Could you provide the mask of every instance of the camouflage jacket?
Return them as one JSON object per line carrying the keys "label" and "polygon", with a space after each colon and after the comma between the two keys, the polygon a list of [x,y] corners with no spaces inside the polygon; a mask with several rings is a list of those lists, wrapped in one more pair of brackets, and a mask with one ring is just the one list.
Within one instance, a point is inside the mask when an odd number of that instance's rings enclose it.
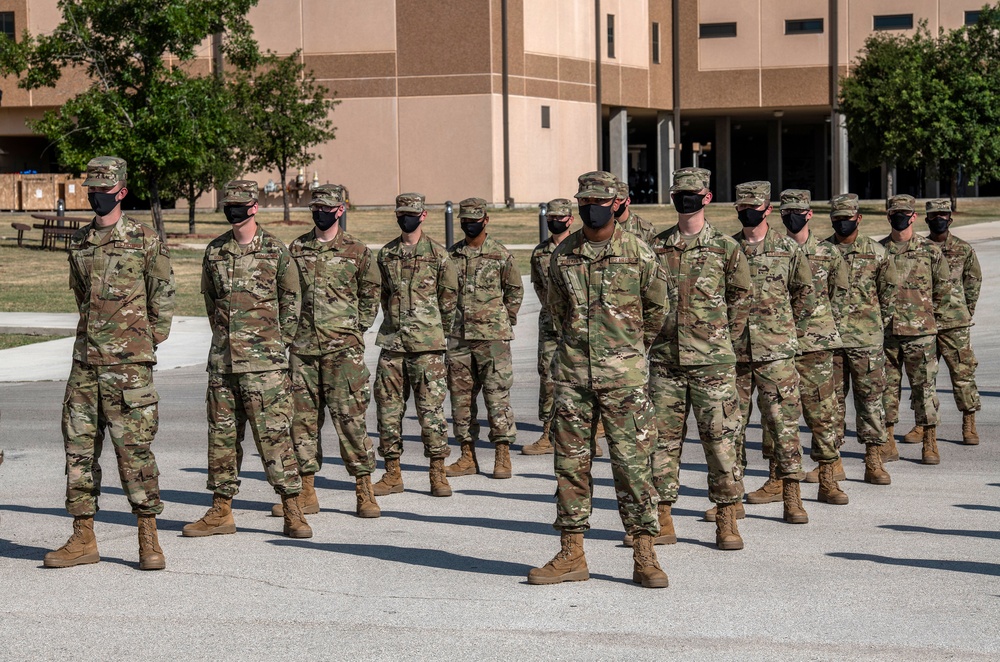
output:
{"label": "camouflage jacket", "polygon": [[795,241],[769,228],[762,242],[755,244],[746,243],[741,232],[734,235],[748,261],[753,290],[748,322],[742,336],[734,342],[738,362],[770,361],[794,357],[798,351],[798,338],[802,333],[807,319],[816,305],[811,273],[806,256]]}
{"label": "camouflage jacket", "polygon": [[69,256],[69,285],[74,294],[80,316],[73,353],[74,360],[91,365],[111,365],[133,363],[155,363],[155,347],[166,340],[170,331],[174,305],[175,286],[169,251],[151,228],[123,214],[110,232],[99,240],[94,222],[78,230],[71,238]]}
{"label": "camouflage jacket", "polygon": [[231,229],[208,244],[204,257],[201,287],[213,335],[208,364],[208,372],[225,373],[260,372],[288,368],[286,351],[296,334],[299,315],[300,285],[297,270],[288,250],[279,239],[258,225],[256,234],[246,247],[240,247]]}
{"label": "camouflage jacket", "polygon": [[546,340],[554,340],[558,338],[558,331],[554,328],[548,304],[548,292],[551,277],[549,269],[552,254],[557,247],[551,236],[534,248],[530,258],[531,273],[530,280],[540,304],[540,309],[538,317],[538,331],[539,341]]}
{"label": "camouflage jacket", "polygon": [[981,268],[975,252],[970,244],[949,232],[944,242],[935,244],[941,249],[949,265],[951,286],[950,305],[937,313],[939,330],[972,326],[973,317],[980,293],[982,281]]}
{"label": "camouflage jacket", "polygon": [[706,222],[694,241],[687,244],[676,225],[656,237],[651,245],[668,277],[668,297],[670,312],[650,351],[650,361],[685,366],[732,364],[736,362],[733,339],[741,337],[747,324],[752,288],[747,260],[736,242]]}
{"label": "camouflage jacket", "polygon": [[910,337],[914,336],[937,335],[936,317],[951,306],[950,295],[951,288],[949,267],[940,248],[932,241],[914,233],[910,240],[904,243],[893,242],[890,235],[880,242],[886,249],[896,269],[898,285],[891,323],[886,329],[886,335]]}
{"label": "camouflage jacket", "polygon": [[365,245],[342,230],[329,242],[317,241],[315,229],[294,240],[288,249],[297,266],[302,296],[301,314],[291,352],[301,355],[315,355],[329,353],[352,345],[363,344],[363,334],[374,322],[379,306],[380,274],[372,253]]}
{"label": "camouflage jacket", "polygon": [[807,258],[812,276],[815,299],[815,306],[804,322],[803,332],[799,339],[799,354],[840,348],[842,344],[838,329],[839,323],[839,316],[849,289],[848,270],[841,253],[831,244],[821,241],[810,231],[807,240],[801,247]]}
{"label": "camouflage jacket", "polygon": [[654,226],[649,222],[642,218],[636,213],[630,209],[627,221],[618,223],[622,229],[637,236],[648,244],[652,242],[656,236],[656,231]]}
{"label": "camouflage jacket", "polygon": [[552,380],[598,390],[642,386],[648,382],[647,351],[662,327],[669,305],[667,298],[667,277],[648,244],[617,227],[604,248],[596,250],[587,240],[582,230],[573,233],[556,248],[550,263],[551,286],[548,293],[548,300],[555,328],[561,333],[552,367]]}
{"label": "camouflage jacket", "polygon": [[895,268],[884,247],[870,237],[859,233],[855,242],[851,244],[840,243],[840,237],[835,234],[824,240],[839,250],[847,267],[849,288],[847,295],[839,302],[833,301],[834,305],[839,307],[839,331],[843,348],[882,347],[884,340],[883,331],[888,325],[893,313],[897,289],[897,276]]}
{"label": "camouflage jacket", "polygon": [[447,346],[446,339],[454,325],[457,306],[457,279],[455,270],[444,247],[423,234],[410,255],[404,254],[401,238],[395,239],[379,250],[377,259],[382,281],[381,302],[384,318],[378,333],[377,344],[388,351],[403,352],[444,351]]}
{"label": "camouflage jacket", "polygon": [[471,249],[463,238],[449,249],[453,267],[457,271],[458,289],[458,307],[454,325],[451,330],[451,337],[468,340],[513,340],[513,330],[523,298],[524,287],[512,254],[503,244],[488,235],[479,249]]}

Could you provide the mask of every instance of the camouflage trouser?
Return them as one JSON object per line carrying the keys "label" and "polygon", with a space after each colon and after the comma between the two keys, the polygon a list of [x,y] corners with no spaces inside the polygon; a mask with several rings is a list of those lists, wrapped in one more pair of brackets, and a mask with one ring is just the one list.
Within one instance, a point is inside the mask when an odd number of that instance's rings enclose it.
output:
{"label": "camouflage trouser", "polygon": [[708,468],[709,498],[716,503],[734,503],[742,499],[742,468],[738,459],[735,440],[742,428],[734,365],[679,366],[662,363],[652,363],[650,371],[649,392],[654,407],[657,432],[657,442],[653,457],[653,480],[661,502],[674,503],[678,498],[679,478],[685,421],[689,410],[693,407]]}
{"label": "camouflage trouser", "polygon": [[551,377],[551,362],[558,345],[558,339],[544,336],[539,332],[537,370],[540,378],[538,409],[538,418],[543,424],[551,419],[554,407],[554,384]]}
{"label": "camouflage trouser", "polygon": [[152,365],[146,363],[92,366],[74,360],[66,387],[62,415],[62,427],[66,458],[66,509],[72,516],[94,516],[98,510],[102,473],[99,463],[106,429],[113,443],[123,490],[135,514],[143,515],[158,514],[162,512],[158,483],[159,472],[150,446],[158,429],[158,398],[152,382]]}
{"label": "camouflage trouser", "polygon": [[846,428],[846,394],[852,390],[856,414],[855,426],[859,443],[866,445],[881,445],[886,443],[885,415],[883,397],[886,385],[885,364],[885,353],[883,347],[842,348],[834,350],[833,357],[834,384],[838,409],[837,418],[840,425],[836,445],[838,449],[844,444]]}
{"label": "camouflage trouser", "polygon": [[799,391],[799,376],[792,358],[758,362],[740,362],[736,364],[736,379],[741,411],[741,429],[737,437],[738,453],[743,470],[747,466],[745,442],[745,431],[748,424],[752,406],[751,400],[755,386],[761,393],[758,403],[761,410],[762,426],[772,425],[776,433],[774,451],[777,476],[781,478],[803,479],[805,475],[801,463],[801,448],[798,430],[798,423],[801,413]]}
{"label": "camouflage trouser", "polygon": [[955,401],[959,410],[963,412],[975,412],[981,409],[980,397],[975,380],[975,373],[978,363],[971,346],[970,327],[962,327],[939,331],[937,337],[937,354],[939,358],[943,358],[949,371]]}
{"label": "camouflage trouser", "polygon": [[268,483],[281,495],[295,495],[301,491],[301,481],[292,443],[290,430],[293,411],[290,381],[286,370],[267,371],[235,374],[209,373],[207,396],[208,436],[208,474],[207,489],[222,496],[233,497],[238,493],[243,456],[243,431],[248,421],[262,461]]}
{"label": "camouflage trouser", "polygon": [[603,421],[611,459],[614,484],[621,518],[626,532],[633,535],[644,532],[658,534],[657,497],[652,481],[651,457],[656,443],[656,430],[653,420],[653,410],[644,387],[635,387],[595,391],[588,388],[557,382],[555,386],[555,408],[550,434],[554,449],[554,466],[557,483],[557,514],[554,527],[563,531],[580,533],[588,530],[592,506],[593,484],[591,472],[591,439],[599,417]]}
{"label": "camouflage trouser", "polygon": [[367,431],[366,414],[371,398],[369,381],[370,373],[364,361],[364,346],[356,345],[319,356],[303,356],[292,354],[290,360],[294,414],[291,430],[294,448],[300,471],[303,475],[314,474],[321,470],[323,458],[321,433],[325,418],[325,410],[329,409],[339,441],[341,457],[349,474],[354,477],[369,475],[375,470],[375,456],[372,443]]}
{"label": "camouflage trouser", "polygon": [[[800,379],[799,389],[803,416],[812,433],[810,458],[814,461],[821,464],[831,463],[840,458],[837,442],[843,428],[843,424],[834,381],[833,352],[828,350],[805,353],[796,357],[795,363]],[[762,419],[763,445],[763,454],[765,458],[773,458],[775,431],[768,421]],[[761,391],[758,395],[758,405],[762,406]]]}
{"label": "camouflage trouser", "polygon": [[938,423],[939,400],[936,394],[936,382],[938,370],[938,361],[936,353],[936,335],[924,336],[886,336],[885,341],[886,369],[886,387],[883,397],[886,425],[895,425],[899,420],[899,409],[902,377],[904,369],[911,389],[910,401],[916,424],[934,426]]}
{"label": "camouflage trouser", "polygon": [[474,406],[481,390],[484,396],[490,428],[489,438],[492,443],[512,443],[517,439],[513,413],[510,403],[510,389],[513,384],[513,368],[509,341],[472,341],[451,339],[446,357],[455,438],[458,443],[471,443],[478,439],[478,407]]}
{"label": "camouflage trouser", "polygon": [[398,459],[403,452],[402,439],[402,426],[407,402],[412,388],[416,409],[422,432],[421,437],[424,447],[424,456],[431,458],[445,458],[451,453],[447,443],[447,430],[443,407],[447,386],[447,370],[442,352],[420,352],[416,353],[394,352],[383,350],[380,355],[377,367],[375,382],[378,430],[380,437],[378,452],[384,459]]}

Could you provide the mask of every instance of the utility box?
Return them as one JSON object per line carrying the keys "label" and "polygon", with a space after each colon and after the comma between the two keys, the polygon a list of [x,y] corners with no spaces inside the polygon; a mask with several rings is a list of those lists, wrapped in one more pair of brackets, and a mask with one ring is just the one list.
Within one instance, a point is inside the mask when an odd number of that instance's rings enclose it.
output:
{"label": "utility box", "polygon": [[0,210],[5,211],[20,211],[20,191],[19,184],[21,175],[14,173],[0,174]]}
{"label": "utility box", "polygon": [[82,185],[84,178],[79,178],[66,175],[65,181],[60,184],[60,196],[65,202],[67,210],[85,210],[90,211],[91,209],[87,195],[88,189]]}
{"label": "utility box", "polygon": [[51,174],[40,174],[28,175],[21,175],[20,188],[21,192],[21,211],[49,211],[55,209],[58,192],[56,180],[59,175]]}

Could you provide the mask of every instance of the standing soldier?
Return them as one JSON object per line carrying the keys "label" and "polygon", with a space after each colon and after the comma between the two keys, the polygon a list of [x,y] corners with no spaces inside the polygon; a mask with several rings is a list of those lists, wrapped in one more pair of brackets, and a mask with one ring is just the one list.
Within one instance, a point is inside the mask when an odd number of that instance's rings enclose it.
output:
{"label": "standing soldier", "polygon": [[590,578],[582,544],[592,508],[591,437],[599,417],[605,425],[620,516],[627,532],[634,537],[633,581],[649,588],[667,587],[669,580],[658,564],[652,541],[659,531],[650,462],[656,435],[652,406],[647,395],[648,371],[646,353],[663,325],[667,310],[666,276],[649,246],[611,221],[617,206],[615,177],[608,172],[593,172],[580,176],[577,197],[584,228],[559,244],[550,262],[549,304],[555,327],[560,331],[560,340],[552,366],[555,389],[555,409],[551,430],[555,451],[557,517],[554,525],[561,533],[561,549],[547,565],[529,571],[529,584],[551,584]]}
{"label": "standing soldier", "polygon": [[[292,242],[290,252],[297,266],[302,297],[301,314],[290,358],[293,404],[292,439],[302,481],[301,504],[304,514],[319,513],[319,505],[314,482],[323,460],[321,433],[325,417],[324,410],[329,409],[340,443],[340,453],[348,472],[356,481],[356,511],[359,517],[379,517],[380,510],[373,494],[370,475],[375,469],[375,455],[366,425],[366,414],[370,401],[369,371],[364,360],[364,332],[374,323],[379,303],[380,275],[372,253],[365,245],[340,228],[340,222],[346,215],[346,191],[341,185],[327,184],[314,188],[310,205],[315,228]],[[279,503],[272,508],[273,516],[284,516]]]}
{"label": "standing soldier", "polygon": [[[708,224],[703,210],[711,200],[710,171],[699,168],[685,168],[673,172],[672,201],[678,213],[678,224],[657,236],[651,245],[668,275],[668,301],[670,312],[650,351],[651,366],[649,388],[656,415],[657,443],[653,458],[653,481],[659,495],[658,510],[660,529],[656,544],[671,544],[677,542],[670,510],[678,497],[681,456],[685,422],[689,410],[693,407],[708,468],[709,497],[717,506],[717,546],[725,551],[744,548],[736,523],[736,512],[743,494],[742,467],[737,451],[737,437],[743,430],[736,381],[736,356],[732,341],[742,336],[749,313],[751,286],[748,264],[737,242]],[[632,542],[626,535],[626,546]]]}
{"label": "standing soldier", "polygon": [[769,181],[752,181],[736,186],[736,210],[744,230],[734,236],[748,260],[753,287],[749,320],[742,336],[736,343],[737,379],[742,417],[742,428],[738,438],[742,469],[746,467],[745,432],[749,419],[753,389],[759,389],[762,427],[771,427],[775,435],[773,452],[775,464],[773,476],[781,481],[785,521],[794,524],[808,523],[808,517],[801,500],[799,481],[804,477],[798,428],[800,413],[799,377],[794,359],[798,350],[798,340],[815,305],[812,276],[806,257],[796,242],[769,228],[766,218],[771,212]]}
{"label": "standing soldier", "polygon": [[[834,466],[840,459],[837,441],[843,427],[834,387],[833,352],[842,346],[837,326],[843,300],[849,288],[847,269],[841,254],[832,244],[818,239],[807,226],[812,216],[810,192],[806,190],[788,189],[781,193],[780,214],[788,236],[800,246],[807,259],[811,272],[816,304],[806,321],[795,359],[796,369],[799,375],[799,389],[804,418],[812,433],[811,458],[819,464],[818,476],[819,484],[818,501],[844,506],[850,501],[834,479]],[[773,453],[775,433],[772,426],[763,426],[763,455],[770,459],[770,476],[761,488],[747,495],[747,502],[752,504],[773,502],[782,500],[782,485],[775,472],[776,464]]]}
{"label": "standing soldier", "polygon": [[478,463],[475,452],[476,437],[469,432],[476,415],[475,401],[482,390],[487,409],[490,428],[489,438],[495,447],[494,479],[509,479],[512,475],[509,446],[517,438],[509,391],[513,384],[513,369],[510,343],[523,297],[523,284],[512,254],[486,231],[489,220],[484,199],[468,198],[460,203],[459,219],[465,238],[448,249],[458,277],[458,302],[456,319],[449,336],[446,358],[455,436],[461,447],[461,458],[447,468],[446,476],[462,476],[478,473]]}
{"label": "standing soldier", "polygon": [[447,338],[454,324],[457,304],[457,277],[444,247],[422,233],[422,224],[427,215],[422,193],[404,193],[396,197],[396,214],[402,235],[380,249],[377,259],[382,279],[381,302],[384,318],[376,342],[382,348],[377,367],[375,385],[379,436],[379,452],[385,460],[385,474],[373,487],[377,496],[403,492],[403,484],[399,459],[402,453],[402,426],[407,400],[412,389],[426,456],[430,459],[431,496],[451,497],[452,491],[445,475],[444,460],[448,455],[447,430],[443,407],[447,386],[447,369],[444,358]]}
{"label": "standing soldier", "polygon": [[294,538],[309,538],[313,534],[302,512],[299,497],[302,485],[292,443],[290,428],[293,416],[292,390],[288,372],[287,350],[295,336],[299,317],[299,278],[293,260],[284,244],[256,222],[259,188],[256,181],[236,180],[224,185],[224,213],[233,228],[209,243],[203,260],[202,289],[213,337],[208,363],[208,489],[213,492],[213,505],[201,519],[184,527],[183,536],[194,537],[236,533],[231,506],[240,484],[239,475],[243,457],[242,432],[248,421],[269,482],[282,499],[285,535]]}
{"label": "standing soldier", "polygon": [[888,437],[892,440],[898,415],[902,375],[904,368],[911,388],[911,403],[916,423],[923,431],[922,463],[935,465],[940,463],[936,434],[939,400],[936,394],[936,382],[938,369],[937,342],[938,318],[951,308],[949,266],[937,244],[914,233],[912,224],[916,217],[914,197],[907,195],[897,195],[890,198],[887,205],[887,216],[892,229],[890,235],[881,241],[894,263],[899,283],[893,315],[885,333],[886,372],[887,384],[884,394],[884,402]]}
{"label": "standing soldier", "polygon": [[[833,367],[838,410],[837,418],[841,423],[837,445],[838,449],[844,444],[846,421],[846,397],[849,390],[853,390],[858,441],[866,446],[864,481],[876,485],[890,485],[891,479],[883,464],[883,454],[888,449],[882,396],[886,386],[883,329],[888,328],[895,302],[897,282],[896,270],[882,245],[858,231],[862,220],[857,194],[843,194],[831,200],[831,220],[834,234],[826,240],[839,250],[847,266],[849,289],[841,304],[838,329],[841,340],[841,348],[834,350]],[[845,480],[843,464],[838,460],[834,465],[834,480]],[[818,470],[815,477],[807,477],[808,482],[818,482]],[[891,436],[888,443],[894,448]]]}
{"label": "standing soldier", "polygon": [[[940,247],[949,265],[951,277],[950,307],[938,313],[937,356],[944,359],[949,371],[956,405],[963,414],[962,434],[964,445],[975,445],[979,443],[974,414],[982,407],[975,380],[975,371],[978,364],[971,345],[970,330],[982,283],[982,273],[975,251],[968,243],[950,233],[949,229],[952,219],[951,200],[939,199],[926,202],[926,221],[930,230],[929,238]],[[920,443],[924,436],[924,429],[916,424],[913,429],[904,436],[903,441],[909,443]]]}
{"label": "standing soldier", "polygon": [[62,420],[67,475],[66,508],[74,518],[72,535],[63,547],[44,556],[45,567],[68,567],[100,561],[94,530],[102,475],[99,463],[106,427],[114,446],[123,490],[138,520],[140,570],[164,569],[166,562],[158,541],[155,517],[162,512],[158,483],[159,473],[151,445],[158,426],[158,398],[152,378],[156,347],[169,337],[173,310],[174,282],[169,252],[154,230],[122,213],[120,204],[127,194],[126,161],[115,156],[100,156],[88,162],[84,184],[96,219],[75,233],[70,241],[69,278],[80,316],[73,353],[73,362],[65,393]]}
{"label": "standing soldier", "polygon": [[627,181],[617,180],[617,190],[616,199],[619,205],[615,215],[616,222],[626,231],[635,235],[650,245],[656,235],[655,227],[649,222],[642,218],[638,214],[631,211],[630,206],[631,201]]}

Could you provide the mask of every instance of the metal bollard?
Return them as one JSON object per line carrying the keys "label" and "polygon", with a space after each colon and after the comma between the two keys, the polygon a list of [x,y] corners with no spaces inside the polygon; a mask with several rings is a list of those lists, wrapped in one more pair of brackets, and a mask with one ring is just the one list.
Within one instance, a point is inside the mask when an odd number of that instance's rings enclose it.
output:
{"label": "metal bollard", "polygon": [[445,239],[446,247],[450,248],[454,243],[453,214],[453,203],[449,199],[445,204]]}
{"label": "metal bollard", "polygon": [[60,198],[57,201],[56,215],[61,218],[57,222],[58,226],[63,226],[64,222],[61,217],[65,216],[65,210],[66,208],[64,199]]}
{"label": "metal bollard", "polygon": [[547,203],[539,203],[539,243],[544,242],[549,236],[546,216],[547,212]]}
{"label": "metal bollard", "polygon": [[346,206],[344,212],[338,221],[341,230],[346,231],[347,229],[347,211]]}

